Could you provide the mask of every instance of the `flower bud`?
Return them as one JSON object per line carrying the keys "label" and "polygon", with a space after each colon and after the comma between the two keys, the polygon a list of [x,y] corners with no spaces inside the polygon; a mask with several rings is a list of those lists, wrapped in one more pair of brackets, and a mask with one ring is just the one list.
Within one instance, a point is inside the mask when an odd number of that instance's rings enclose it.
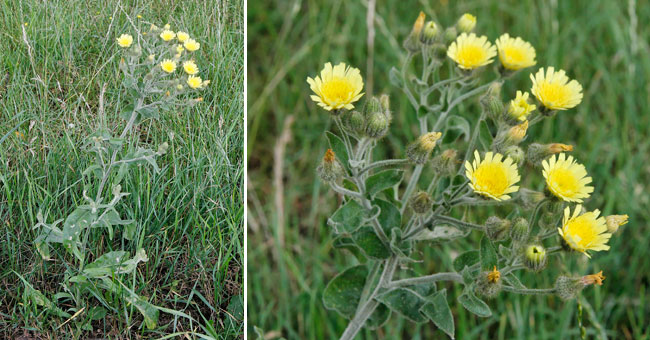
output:
{"label": "flower bud", "polygon": [[486,220],[485,224],[485,228],[486,234],[490,240],[495,241],[500,241],[504,239],[508,233],[511,227],[511,223],[509,220],[500,218],[495,216],[491,216]]}
{"label": "flower bud", "polygon": [[420,164],[424,164],[428,159],[437,142],[440,138],[442,134],[439,132],[430,132],[421,136],[414,142],[410,144],[407,148],[406,152],[407,156],[413,163]]}
{"label": "flower bud", "polygon": [[418,17],[414,23],[412,30],[405,40],[403,44],[404,48],[410,52],[413,53],[420,51],[421,42],[420,41],[420,35],[423,29],[425,18],[425,14],[422,12],[420,12]]}
{"label": "flower bud", "polygon": [[452,26],[447,28],[444,33],[444,39],[447,44],[449,44],[455,41],[458,35],[458,33],[455,27]]}
{"label": "flower bud", "polygon": [[320,178],[325,182],[334,182],[340,179],[344,175],[344,171],[341,165],[337,159],[334,152],[330,149],[328,149],[325,154],[323,158],[321,163],[317,169],[317,172]]}
{"label": "flower bud", "polygon": [[545,230],[553,230],[557,228],[558,227],[557,222],[558,224],[558,220],[561,215],[559,215],[553,212],[547,211],[543,211],[539,219],[538,223],[541,228]]}
{"label": "flower bud", "polygon": [[602,283],[605,278],[602,274],[602,271],[598,272],[599,273],[584,276],[579,278],[563,276],[558,277],[555,284],[555,291],[556,295],[564,300],[569,300],[574,298],[581,292],[584,287],[591,285],[602,285]]}
{"label": "flower bud", "polygon": [[453,149],[447,149],[432,159],[432,165],[435,172],[443,176],[449,176],[455,174],[457,170],[458,162],[459,164],[458,156],[458,152]]}
{"label": "flower bud", "polygon": [[473,31],[476,25],[476,21],[477,21],[476,17],[468,13],[464,13],[459,19],[456,25],[456,26],[460,32],[471,33],[469,32]]}
{"label": "flower bud", "polygon": [[502,280],[500,279],[501,275],[494,265],[493,271],[485,271],[479,274],[477,278],[476,285],[476,290],[477,294],[486,298],[492,298],[496,296],[501,291],[502,287]]}
{"label": "flower bud", "polygon": [[627,223],[628,221],[628,215],[611,215],[606,217],[606,224],[609,232],[611,233],[615,233],[619,228],[621,226]]}
{"label": "flower bud", "polygon": [[545,197],[544,193],[524,188],[520,188],[519,192],[519,196],[523,204],[525,209],[529,209],[537,205],[540,201],[544,199]]}
{"label": "flower bud", "polygon": [[147,58],[147,61],[152,62],[154,62],[155,58],[155,55],[154,54],[150,54]]}
{"label": "flower bud", "polygon": [[353,111],[345,116],[345,123],[348,130],[360,136],[365,135],[365,119],[363,114],[357,111]]}
{"label": "flower bud", "polygon": [[487,91],[483,97],[481,97],[480,102],[483,107],[483,110],[487,112],[488,116],[494,119],[502,115],[504,111],[504,107],[503,103],[501,99],[501,92],[502,82],[495,82],[490,85]]}
{"label": "flower bud", "polygon": [[436,39],[439,33],[439,29],[435,22],[431,21],[430,21],[425,24],[424,28],[421,33],[420,37],[420,41],[424,44],[431,45]]}
{"label": "flower bud", "polygon": [[375,112],[370,114],[367,118],[365,130],[367,136],[378,139],[383,137],[387,133],[388,129],[390,123],[388,119],[383,113],[379,112]]}
{"label": "flower bud", "polygon": [[523,140],[526,135],[527,130],[529,125],[528,121],[524,121],[524,122],[518,125],[514,126],[510,128],[507,135],[508,141],[509,141],[514,144],[518,144],[519,143]]}
{"label": "flower bud", "polygon": [[510,231],[510,235],[511,239],[515,242],[524,242],[528,239],[529,233],[529,222],[525,218],[519,217],[513,221],[513,225]]}
{"label": "flower bud", "polygon": [[569,151],[573,151],[573,146],[559,143],[545,144],[531,143],[528,148],[527,155],[528,161],[532,164],[536,166],[540,165],[543,160],[552,155],[562,152]]}
{"label": "flower bud", "polygon": [[390,121],[392,117],[390,110],[390,99],[388,95],[387,94],[383,94],[379,96],[379,101],[383,112]]}
{"label": "flower bud", "polygon": [[520,167],[521,165],[525,159],[525,154],[522,148],[518,146],[514,145],[505,149],[504,153],[506,156],[511,158],[514,162],[516,164]]}
{"label": "flower bud", "polygon": [[366,101],[363,111],[366,118],[369,118],[372,114],[377,113],[382,113],[383,115],[383,108],[379,98],[375,97],[372,97]]}
{"label": "flower bud", "polygon": [[421,191],[412,196],[409,202],[411,207],[416,214],[424,214],[432,210],[433,204],[433,200],[427,192]]}
{"label": "flower bud", "polygon": [[547,261],[546,251],[544,247],[538,244],[530,244],[525,248],[524,257],[524,264],[530,271],[538,272],[545,268]]}

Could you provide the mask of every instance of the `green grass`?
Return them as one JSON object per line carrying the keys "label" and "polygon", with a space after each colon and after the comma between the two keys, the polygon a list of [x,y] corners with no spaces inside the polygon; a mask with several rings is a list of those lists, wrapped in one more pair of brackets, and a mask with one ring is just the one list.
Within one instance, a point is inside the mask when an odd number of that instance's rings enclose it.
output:
{"label": "green grass", "polygon": [[[523,37],[536,47],[539,67],[549,65],[564,69],[584,86],[584,103],[528,130],[532,141],[573,143],[575,156],[583,162],[594,179],[595,191],[587,206],[601,209],[604,214],[628,213],[631,222],[612,238],[611,251],[598,253],[589,262],[569,256],[554,259],[541,275],[522,273],[522,280],[530,286],[549,287],[560,272],[588,273],[602,269],[607,277],[603,286],[587,289],[583,294],[612,339],[650,339],[647,284],[650,280],[649,226],[650,136],[649,89],[650,69],[649,49],[650,29],[643,24],[650,15],[650,7],[626,1],[378,1],[373,70],[367,69],[366,20],[367,1],[293,1],[250,2],[248,8],[248,162],[249,166],[248,287],[248,331],[254,326],[264,329],[268,340],[282,336],[291,339],[335,339],[346,327],[346,320],[322,306],[321,294],[328,281],[341,270],[355,263],[350,254],[333,249],[326,219],[337,207],[337,196],[316,178],[315,169],[327,146],[324,131],[331,128],[328,115],[310,100],[306,77],[315,75],[326,61],[344,61],[360,68],[366,80],[372,72],[374,93],[390,93],[395,118],[389,134],[374,157],[402,158],[405,146],[417,133],[415,113],[400,92],[388,84],[389,68],[400,65],[406,55],[400,47],[420,9],[447,27],[466,11],[478,15],[478,30],[493,40],[504,32]],[[525,297],[508,295],[489,301],[495,315],[481,320],[452,302],[458,339],[552,339],[577,338],[577,303],[564,303],[555,297]],[[432,324],[413,325],[396,316],[377,332],[363,331],[363,339],[443,338]],[[423,262],[417,269],[423,274],[450,268],[448,254],[478,246],[476,236],[443,246],[421,245]],[[283,188],[276,188],[272,179],[274,166],[273,149],[289,116],[295,118],[281,164]],[[504,86],[504,96],[531,85],[525,70]],[[527,167],[521,175],[533,179],[526,184],[541,190],[542,178]],[[584,321],[591,339],[596,328],[585,312]],[[478,113],[476,105],[464,105],[463,112],[470,116]],[[450,301],[460,293],[459,288],[448,285],[452,290]],[[278,189],[284,194],[281,202],[276,200]]]}
{"label": "green grass", "polygon": [[[36,338],[156,338],[166,335],[196,332],[222,338],[237,338],[243,334],[243,314],[231,308],[241,306],[243,290],[243,131],[244,1],[65,1],[7,0],[0,4],[0,222],[0,338],[11,338],[23,335]],[[119,57],[115,39],[120,33],[133,31],[127,16],[139,27],[149,29],[145,21],[184,29],[202,43],[196,63],[203,66],[201,75],[212,82],[198,105],[163,113],[159,121],[143,121],[129,147],[146,146],[154,148],[167,141],[170,146],[168,153],[157,160],[162,172],[156,174],[148,166],[136,167],[123,184],[123,191],[132,193],[120,204],[120,213],[137,221],[138,236],[134,242],[123,241],[121,235],[110,242],[105,232],[92,232],[88,248],[96,256],[115,249],[123,249],[133,253],[142,246],[150,257],[127,281],[126,285],[155,305],[188,313],[196,322],[162,312],[157,329],[147,330],[138,311],[120,300],[112,301],[107,317],[91,322],[92,331],[81,330],[89,317],[87,311],[99,302],[93,297],[77,302],[77,307],[86,306],[86,310],[68,322],[22,301],[23,285],[14,271],[51,299],[64,290],[60,284],[72,259],[61,247],[54,247],[51,261],[42,261],[32,243],[38,231],[32,230],[39,208],[47,213],[50,221],[65,217],[81,202],[84,185],[91,191],[98,183],[81,181],[81,173],[89,163],[88,154],[81,146],[98,124],[98,98],[102,84],[107,84],[105,100],[109,128],[118,133],[125,125],[118,115],[126,101],[118,68]],[[64,310],[75,304],[62,298],[58,304]],[[23,26],[32,51],[23,41]]]}

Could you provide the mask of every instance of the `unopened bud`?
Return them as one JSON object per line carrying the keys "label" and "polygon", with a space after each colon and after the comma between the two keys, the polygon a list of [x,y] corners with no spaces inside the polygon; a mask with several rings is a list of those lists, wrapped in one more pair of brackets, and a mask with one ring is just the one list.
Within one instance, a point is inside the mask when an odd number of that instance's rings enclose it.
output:
{"label": "unopened bud", "polygon": [[508,139],[511,143],[517,144],[521,142],[524,138],[526,135],[527,130],[529,125],[528,121],[525,121],[521,124],[517,125],[510,128],[507,135]]}
{"label": "unopened bud", "polygon": [[388,95],[386,94],[382,94],[381,96],[380,94],[379,100],[381,107],[384,113],[390,118],[390,99]]}
{"label": "unopened bud", "polygon": [[442,135],[440,132],[430,132],[420,136],[416,141],[410,144],[407,148],[406,152],[407,156],[413,163],[420,164],[424,164],[428,159],[437,142]]}
{"label": "unopened bud", "polygon": [[359,136],[365,136],[365,119],[363,114],[357,111],[353,111],[343,117],[345,117],[345,123],[348,130],[354,133]]}
{"label": "unopened bud", "polygon": [[439,174],[444,176],[448,176],[456,173],[459,162],[458,157],[458,152],[453,149],[448,149],[433,158],[432,163],[433,168],[435,172]]}
{"label": "unopened bud", "polygon": [[528,161],[532,164],[536,166],[540,165],[543,160],[554,154],[567,151],[572,151],[574,146],[559,143],[545,144],[531,143],[528,148],[527,155]]}
{"label": "unopened bud", "polygon": [[416,214],[424,214],[432,210],[433,205],[433,201],[430,195],[427,192],[421,191],[412,196],[409,202],[411,207]]}
{"label": "unopened bud", "polygon": [[609,232],[611,233],[615,233],[619,228],[621,226],[627,223],[628,221],[628,215],[610,215],[606,217],[606,224]]}
{"label": "unopened bud", "polygon": [[511,227],[511,223],[509,220],[500,218],[495,216],[491,216],[486,220],[485,225],[485,230],[486,234],[490,240],[495,241],[500,241],[504,239],[508,234]]}
{"label": "unopened bud", "polygon": [[444,33],[444,39],[447,44],[449,44],[455,41],[458,35],[458,32],[456,28],[452,26],[447,28]]}
{"label": "unopened bud", "polygon": [[523,204],[525,209],[529,209],[533,207],[539,203],[539,202],[545,198],[544,193],[524,188],[520,188],[519,193],[519,197]]}
{"label": "unopened bud", "polygon": [[493,82],[489,87],[487,91],[483,97],[481,97],[480,102],[483,107],[483,110],[487,112],[488,116],[494,119],[502,115],[504,111],[504,107],[503,103],[501,99],[501,92],[502,82]]}
{"label": "unopened bud", "polygon": [[341,165],[336,158],[335,153],[330,149],[328,149],[325,154],[323,158],[321,163],[317,169],[317,172],[320,178],[325,182],[335,182],[339,179],[344,175],[344,171]]}
{"label": "unopened bud", "polygon": [[492,298],[496,296],[500,292],[502,288],[502,284],[501,275],[495,265],[493,269],[494,270],[481,272],[478,277],[476,283],[476,292],[481,296],[487,298]]}
{"label": "unopened bud", "polygon": [[368,117],[375,113],[382,113],[383,115],[383,108],[379,98],[375,97],[371,97],[373,98],[368,99],[365,104],[364,106],[363,113]]}
{"label": "unopened bud", "polygon": [[435,22],[431,21],[430,21],[425,24],[420,36],[420,41],[425,44],[430,45],[435,41],[439,33],[439,29]]}
{"label": "unopened bud", "polygon": [[528,239],[529,233],[529,223],[526,219],[522,217],[518,217],[513,221],[513,225],[510,231],[510,235],[511,239],[515,242],[524,242]]}
{"label": "unopened bud", "polygon": [[456,25],[459,31],[467,33],[469,33],[474,30],[477,20],[475,16],[468,13],[464,13],[459,19]]}
{"label": "unopened bud", "polygon": [[516,164],[519,166],[522,164],[525,159],[525,154],[522,148],[518,146],[514,145],[505,149],[504,153],[507,157],[511,158],[514,162]]}
{"label": "unopened bud", "polygon": [[524,265],[529,269],[534,272],[538,272],[545,268],[547,261],[546,251],[544,247],[538,244],[532,244],[525,247],[524,258]]}
{"label": "unopened bud", "polygon": [[367,118],[365,130],[367,136],[378,139],[383,137],[387,133],[389,125],[389,120],[383,113],[379,112],[375,112],[368,115]]}
{"label": "unopened bud", "polygon": [[555,291],[556,295],[564,300],[569,300],[575,298],[586,286],[593,285],[602,285],[602,283],[605,278],[602,274],[602,271],[598,272],[599,273],[584,276],[579,278],[563,276],[558,277],[555,284]]}
{"label": "unopened bud", "polygon": [[405,40],[403,44],[404,48],[410,52],[413,53],[420,51],[421,42],[420,41],[420,35],[422,31],[424,25],[425,19],[425,14],[421,11],[419,15],[414,24],[412,30]]}
{"label": "unopened bud", "polygon": [[154,54],[150,54],[147,58],[147,59],[149,62],[153,62],[155,58],[155,55]]}

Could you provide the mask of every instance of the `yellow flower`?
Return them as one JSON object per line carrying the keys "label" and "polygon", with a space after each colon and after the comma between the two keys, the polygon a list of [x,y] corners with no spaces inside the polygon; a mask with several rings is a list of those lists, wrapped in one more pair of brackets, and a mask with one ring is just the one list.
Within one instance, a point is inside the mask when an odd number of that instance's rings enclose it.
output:
{"label": "yellow flower", "polygon": [[582,205],[578,204],[575,209],[572,215],[569,207],[565,207],[562,227],[558,228],[558,232],[572,249],[581,252],[590,257],[587,251],[598,251],[607,250],[610,248],[607,244],[612,234],[608,233],[605,218],[599,217],[600,211],[597,209],[591,212],[586,212],[582,213]]}
{"label": "yellow flower", "polygon": [[548,67],[545,72],[544,68],[540,68],[535,75],[531,74],[530,77],[533,83],[531,91],[534,96],[547,108],[553,110],[564,110],[572,108],[578,105],[581,101],[583,96],[582,87],[576,80],[570,80],[566,75],[564,70],[555,71],[553,67]]}
{"label": "yellow flower", "polygon": [[473,164],[466,160],[465,167],[466,171],[465,175],[471,181],[469,185],[476,193],[499,201],[510,199],[509,193],[517,192],[520,187],[515,185],[520,179],[517,168],[512,159],[507,156],[504,161],[502,154],[497,153],[487,152],[484,160],[481,161],[478,151],[475,151]]}
{"label": "yellow flower", "polygon": [[176,69],[177,65],[175,61],[168,59],[166,59],[162,61],[160,65],[163,71],[167,73],[173,73]]}
{"label": "yellow flower", "polygon": [[496,55],[496,47],[494,46],[488,41],[486,36],[477,37],[474,33],[463,33],[448,47],[447,56],[456,62],[461,69],[474,69],[491,63]]}
{"label": "yellow flower", "polygon": [[543,176],[545,177],[547,186],[550,192],[557,197],[568,202],[581,202],[593,192],[593,187],[587,185],[592,182],[592,177],[587,177],[587,173],[584,165],[577,163],[571,155],[567,157],[565,153],[561,153],[558,155],[554,155],[548,159],[542,162],[543,170]]}
{"label": "yellow flower", "polygon": [[117,38],[117,42],[120,47],[127,48],[131,46],[133,42],[133,38],[131,35],[127,34],[122,34],[121,36]]}
{"label": "yellow flower", "polygon": [[535,50],[531,44],[523,40],[519,37],[513,38],[509,36],[510,35],[506,33],[497,39],[495,43],[497,47],[499,58],[505,69],[512,70],[518,70],[535,65],[536,63],[536,54]]}
{"label": "yellow flower", "polygon": [[308,76],[307,81],[315,95],[311,95],[311,99],[326,110],[330,111],[344,108],[349,110],[354,108],[353,103],[360,99],[363,95],[362,91],[364,85],[359,69],[348,66],[344,63],[340,63],[333,67],[328,61],[319,75],[312,79]]}
{"label": "yellow flower", "polygon": [[183,46],[182,45],[178,45],[176,48],[176,52],[179,54],[183,52],[184,50]]}
{"label": "yellow flower", "polygon": [[487,278],[488,282],[495,283],[497,283],[499,280],[501,275],[499,271],[497,270],[496,266],[494,266],[492,271],[487,274]]}
{"label": "yellow flower", "polygon": [[602,275],[602,269],[601,271],[595,274],[586,275],[581,278],[580,282],[586,286],[595,284],[598,285],[602,286],[602,282],[605,280],[605,276]]}
{"label": "yellow flower", "polygon": [[202,79],[198,76],[189,76],[187,80],[187,84],[193,89],[196,89],[201,87],[202,85]]}
{"label": "yellow flower", "polygon": [[530,93],[526,92],[517,91],[515,99],[511,100],[508,109],[508,114],[512,117],[521,121],[527,120],[529,114],[536,109],[536,105],[528,103],[529,94]]}
{"label": "yellow flower", "polygon": [[606,223],[608,230],[610,233],[614,233],[618,230],[620,226],[627,224],[628,220],[628,215],[610,215],[606,217]]}
{"label": "yellow flower", "polygon": [[170,30],[171,26],[169,24],[165,24],[167,25],[164,25],[163,29],[166,30]]}
{"label": "yellow flower", "polygon": [[189,34],[185,32],[181,31],[180,31],[176,33],[178,41],[182,43],[186,41],[189,37]]}
{"label": "yellow flower", "polygon": [[142,16],[140,15],[135,16],[139,19],[142,19]]}
{"label": "yellow flower", "polygon": [[207,87],[210,83],[212,81],[208,80],[204,80],[201,86],[203,88]]}
{"label": "yellow flower", "polygon": [[184,48],[191,52],[198,50],[200,47],[200,43],[196,42],[194,39],[188,38],[184,43]]}
{"label": "yellow flower", "polygon": [[468,33],[472,31],[474,29],[476,25],[477,19],[475,16],[468,13],[464,13],[459,19],[457,23],[457,25],[458,29],[462,32]]}
{"label": "yellow flower", "polygon": [[165,41],[169,41],[175,38],[176,36],[176,35],[173,31],[166,29],[160,34],[160,38],[164,40]]}
{"label": "yellow flower", "polygon": [[190,60],[183,63],[183,67],[186,73],[190,75],[194,75],[198,73],[198,68],[194,61]]}

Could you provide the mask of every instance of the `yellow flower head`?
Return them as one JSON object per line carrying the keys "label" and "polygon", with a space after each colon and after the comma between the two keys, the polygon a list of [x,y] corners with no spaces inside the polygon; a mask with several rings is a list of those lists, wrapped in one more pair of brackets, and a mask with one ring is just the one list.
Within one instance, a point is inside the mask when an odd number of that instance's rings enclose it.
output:
{"label": "yellow flower head", "polygon": [[587,251],[598,251],[607,250],[610,248],[607,244],[612,234],[608,232],[606,224],[605,218],[599,217],[600,211],[597,209],[591,212],[586,212],[582,213],[582,205],[578,204],[575,209],[572,215],[569,207],[565,207],[562,227],[558,228],[558,232],[572,249],[581,252],[590,257]]}
{"label": "yellow flower head", "polygon": [[536,54],[535,50],[531,44],[523,40],[519,37],[513,38],[509,36],[510,35],[506,33],[497,39],[495,43],[497,47],[499,58],[505,69],[512,70],[517,70],[536,65]]}
{"label": "yellow flower head", "polygon": [[184,50],[183,46],[182,45],[178,45],[176,48],[176,52],[179,54],[183,52]]}
{"label": "yellow flower head", "polygon": [[625,225],[628,221],[628,215],[610,215],[606,217],[606,223],[608,230],[610,233],[614,233],[618,230],[620,226]]}
{"label": "yellow flower head", "polygon": [[344,63],[340,63],[333,67],[329,62],[325,64],[319,76],[312,78],[308,77],[307,81],[315,95],[311,95],[311,99],[326,110],[330,111],[344,108],[349,110],[354,108],[353,103],[360,99],[363,95],[362,91],[364,85],[359,69],[348,66]]}
{"label": "yellow flower head", "polygon": [[200,47],[200,43],[197,42],[193,39],[189,38],[184,42],[184,46],[188,51],[193,52],[199,49]]}
{"label": "yellow flower head", "polygon": [[189,76],[187,80],[187,84],[193,89],[196,89],[201,87],[202,85],[202,79],[198,76]]}
{"label": "yellow flower head", "polygon": [[496,47],[494,46],[488,41],[486,36],[477,37],[474,33],[463,33],[453,42],[452,42],[447,51],[447,56],[456,62],[461,69],[474,69],[491,63],[496,55]]}
{"label": "yellow flower head", "polygon": [[529,92],[525,92],[517,91],[515,99],[511,100],[508,109],[508,114],[512,117],[521,121],[527,120],[529,114],[536,109],[536,105],[528,103],[529,96]]}
{"label": "yellow flower head", "polygon": [[183,67],[185,72],[190,75],[194,75],[198,73],[198,67],[193,60],[191,60],[183,63]]}
{"label": "yellow flower head", "polygon": [[165,41],[169,41],[175,38],[176,36],[176,35],[173,31],[166,29],[160,34],[160,38],[164,40]]}
{"label": "yellow flower head", "polygon": [[510,199],[509,193],[517,192],[520,187],[515,185],[520,179],[516,165],[510,157],[503,158],[502,154],[490,152],[485,153],[485,159],[481,161],[479,151],[475,151],[473,164],[466,160],[465,167],[466,171],[465,175],[470,181],[469,185],[476,193],[499,201]]}
{"label": "yellow flower head", "polygon": [[127,34],[123,34],[117,38],[117,42],[120,47],[127,48],[131,46],[133,41],[133,37],[131,35]]}
{"label": "yellow flower head", "polygon": [[160,65],[163,71],[167,73],[173,73],[176,69],[177,65],[175,61],[168,59],[166,59],[162,61]]}
{"label": "yellow flower head", "polygon": [[547,186],[550,192],[557,197],[568,202],[582,202],[584,198],[588,198],[593,191],[593,187],[587,185],[592,182],[592,177],[587,177],[587,173],[584,165],[577,163],[571,155],[567,157],[565,153],[561,153],[558,155],[554,155],[542,162],[543,170],[543,176],[545,177]]}
{"label": "yellow flower head", "polygon": [[477,19],[475,16],[468,13],[464,13],[459,19],[457,23],[457,25],[458,29],[462,32],[468,33],[472,31],[474,29],[476,25]]}
{"label": "yellow flower head", "polygon": [[576,80],[570,80],[566,75],[564,70],[555,71],[553,67],[548,67],[545,72],[544,68],[540,68],[535,75],[531,74],[530,77],[533,83],[531,91],[534,96],[547,108],[551,110],[564,110],[572,108],[578,105],[583,98],[582,87]]}
{"label": "yellow flower head", "polygon": [[176,33],[177,38],[179,42],[183,43],[184,42],[189,38],[189,34],[185,32],[181,31],[180,31]]}

